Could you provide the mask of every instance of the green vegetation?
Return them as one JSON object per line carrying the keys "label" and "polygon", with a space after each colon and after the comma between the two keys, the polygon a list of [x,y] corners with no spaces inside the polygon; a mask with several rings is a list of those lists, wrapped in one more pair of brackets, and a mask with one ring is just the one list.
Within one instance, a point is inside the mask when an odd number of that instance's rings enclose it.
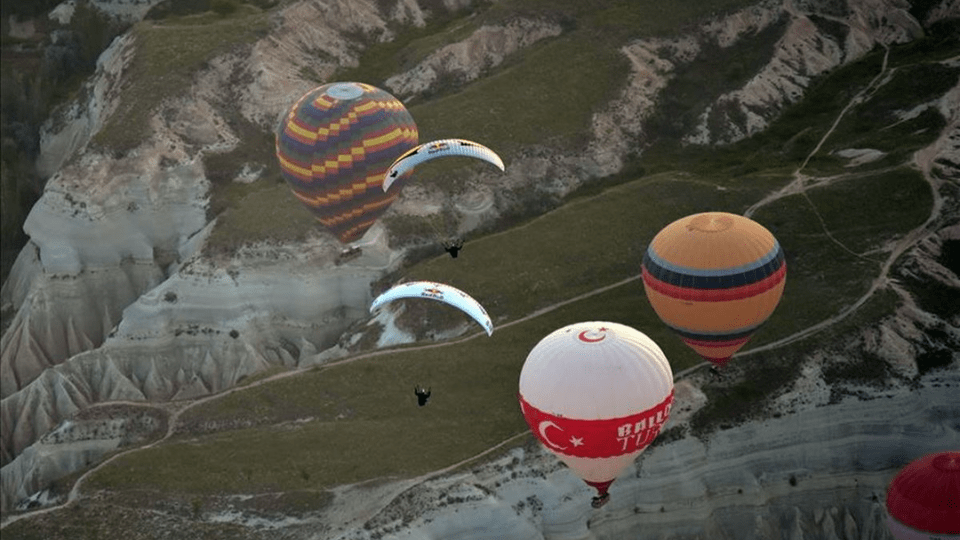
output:
{"label": "green vegetation", "polygon": [[[403,29],[392,42],[370,44],[362,55],[359,67],[340,71],[337,80],[363,80],[381,85],[389,76],[409,69],[439,46],[459,41],[484,24],[501,24],[519,17],[556,21],[564,31],[559,37],[544,40],[513,55],[482,78],[471,83],[452,79],[429,95],[412,98],[409,102],[423,141],[454,136],[483,141],[509,161],[527,145],[548,145],[557,150],[577,151],[590,139],[590,118],[622,88],[630,66],[618,48],[638,36],[663,35],[689,25],[705,17],[750,5],[742,0],[687,1],[666,5],[607,0],[599,2],[501,2],[482,6],[465,14],[440,10],[443,14],[423,29]],[[453,165],[418,172],[418,182],[451,190],[456,189],[456,170]],[[740,60],[739,77],[748,76],[751,68]],[[728,86],[737,79],[727,73]],[[742,50],[736,56],[748,56]]]}
{"label": "green vegetation", "polygon": [[[727,366],[728,378],[740,380],[731,384],[707,385],[702,388],[708,399],[707,404],[691,418],[690,426],[692,435],[703,438],[713,431],[731,428],[750,419],[765,410],[770,400],[790,389],[789,385],[799,374],[803,358],[814,348],[819,348],[846,340],[893,312],[900,302],[896,293],[890,290],[883,290],[874,294],[866,303],[853,313],[823,331],[777,349],[736,358]],[[876,358],[867,358],[854,365],[828,365],[824,375],[828,383],[833,383],[842,377],[857,380],[866,380],[868,375],[885,376],[888,372],[884,362]],[[789,312],[790,307],[782,305],[778,308],[778,313]],[[749,371],[749,376],[741,376],[743,371]]]}
{"label": "green vegetation", "polygon": [[622,85],[627,71],[626,59],[616,51],[591,46],[589,35],[583,33],[563,39],[546,40],[522,53],[523,58],[506,64],[496,72],[465,87],[457,93],[411,107],[411,113],[416,120],[423,140],[452,136],[460,136],[481,141],[495,149],[506,159],[512,158],[523,145],[546,144],[561,148],[576,148],[586,142],[591,116],[601,104],[608,102]]}
{"label": "green vegetation", "polygon": [[928,216],[933,203],[933,195],[929,186],[918,171],[905,167],[901,167],[862,177],[855,177],[835,182],[827,187],[809,190],[809,199],[816,207],[828,230],[832,231],[834,238],[852,251],[861,255],[880,248],[887,242],[906,233],[924,222]]}
{"label": "green vegetation", "polygon": [[[492,339],[481,337],[450,347],[396,353],[317,370],[240,391],[183,413],[182,422],[196,427],[210,422],[235,425],[251,424],[255,427],[209,434],[187,433],[159,447],[121,457],[91,478],[91,487],[108,488],[124,485],[143,489],[190,493],[235,492],[254,493],[293,489],[316,489],[385,476],[414,476],[458,462],[526,429],[516,403],[516,383],[526,353],[541,337],[560,326],[582,320],[584,311],[601,320],[612,319],[654,330],[652,313],[643,307],[640,284],[632,283],[519,325],[497,329]],[[429,407],[417,408],[411,387],[418,383],[430,384],[435,391]],[[671,337],[660,327],[649,333],[666,345]],[[357,459],[357,448],[364,448],[364,459]],[[673,339],[668,351],[682,347]]]}
{"label": "green vegetation", "polygon": [[[402,278],[439,280],[469,291],[489,310],[497,328],[491,339],[481,334],[464,342],[417,351],[412,346],[247,387],[187,410],[177,436],[159,446],[121,456],[90,477],[87,488],[185,496],[187,514],[201,513],[207,500],[219,494],[301,492],[320,498],[333,485],[390,477],[410,477],[449,466],[526,430],[516,402],[517,378],[527,353],[544,335],[563,325],[590,319],[616,321],[642,329],[663,347],[676,373],[701,361],[663,326],[647,304],[637,275],[647,242],[667,223],[691,213],[716,209],[738,213],[785,184],[831,126],[841,109],[879,73],[881,56],[874,54],[817,82],[808,97],[790,109],[766,131],[737,144],[710,150],[659,140],[622,174],[584,188],[548,214],[516,216],[518,226],[471,240],[457,261],[444,255],[410,265],[377,285],[382,289]],[[610,42],[692,21],[714,9],[730,9],[744,2],[652,4],[625,12],[627,2],[607,1],[598,9],[581,2],[534,0],[523,3],[507,1],[479,8],[477,23],[452,16],[434,22],[453,38],[482,21],[540,9],[562,21],[566,33],[522,52],[480,80],[411,107],[425,139],[455,134],[478,139],[506,154],[534,144],[573,149],[586,141],[589,116],[622,86],[624,64]],[[808,172],[850,173],[761,207],[754,216],[777,236],[787,253],[788,277],[784,299],[777,311],[744,351],[789,336],[842,312],[865,294],[886,256],[884,245],[925,222],[933,199],[925,181],[903,164],[906,157],[873,131],[887,125],[897,137],[913,134],[908,146],[928,143],[934,130],[919,132],[908,121],[892,125],[890,116],[854,113],[827,142],[837,149],[866,144],[894,154],[891,163],[847,168],[828,154],[811,161]],[[748,382],[707,390],[710,403],[693,418],[691,431],[700,436],[750,418],[794,378],[805,353],[880,320],[899,304],[897,294],[884,289],[834,327],[776,350],[735,357],[730,368],[750,371]],[[239,155],[210,158],[206,165],[215,172],[215,212],[223,220],[210,243],[223,246],[266,238],[297,238],[314,222],[270,171],[268,180],[245,186],[230,181],[242,161]],[[674,107],[679,111],[698,84],[716,94],[751,70],[757,58],[744,56],[741,65],[712,75],[685,72]],[[411,30],[392,45],[370,49],[410,63],[440,42],[433,34]],[[458,313],[437,309],[410,310],[417,326],[446,327],[465,321]],[[898,73],[890,82],[898,91],[875,90],[875,105],[895,109],[908,106],[913,98],[899,95],[911,86]],[[895,54],[901,73],[937,77],[938,87],[954,75],[908,62]],[[624,280],[623,284],[515,324],[509,324],[546,307]],[[416,408],[411,388],[417,383],[433,386],[434,396],[429,407]],[[158,32],[189,27],[182,22],[169,28],[143,24],[136,35],[146,43]],[[198,62],[212,48],[198,45],[181,56],[181,65]],[[261,25],[260,15],[238,10],[225,17]],[[878,373],[870,358],[852,373]],[[368,61],[370,78],[391,64]],[[839,367],[831,374],[846,377],[851,373]]]}
{"label": "green vegetation", "polygon": [[124,90],[117,108],[94,138],[95,143],[108,149],[122,153],[139,145],[149,131],[149,120],[164,100],[175,97],[188,89],[195,75],[204,67],[206,62],[236,46],[251,43],[268,29],[268,16],[253,6],[243,6],[227,14],[210,12],[155,21],[144,20],[136,24],[131,31],[135,42],[134,58],[125,77],[129,84]]}
{"label": "green vegetation", "polygon": [[[319,369],[237,392],[187,411],[181,419],[189,431],[158,447],[122,457],[92,477],[91,485],[102,489],[123,486],[182,493],[263,492],[303,489],[315,490],[379,477],[414,476],[463,460],[526,429],[515,402],[516,382],[526,354],[542,336],[563,325],[585,319],[614,320],[643,329],[665,349],[676,372],[701,361],[663,327],[645,301],[638,279],[515,325],[502,325],[550,304],[637,274],[644,247],[655,232],[674,218],[705,209],[740,209],[763,194],[732,181],[738,189],[721,189],[724,178],[664,173],[616,186],[593,196],[580,198],[518,228],[468,243],[469,256],[455,261],[444,256],[422,262],[403,271],[406,278],[442,280],[474,293],[500,325],[491,339],[483,336],[445,347],[423,350],[402,347],[392,353]],[[756,337],[753,346],[786,336],[835,314],[861,296],[880,265],[828,240],[812,207],[800,196],[791,196],[762,209],[756,219],[769,225],[788,250],[789,284],[780,309]],[[758,410],[795,375],[797,360],[808,345],[795,345],[778,352],[748,356],[733,362],[754,374],[749,382],[711,396],[711,404],[694,423],[694,434],[737,422]],[[923,220],[918,210],[870,221],[871,214],[850,214],[857,220],[843,222],[839,209],[829,229],[835,236],[866,234],[891,237]],[[929,210],[930,200],[908,186],[912,177],[880,174],[872,180],[905,182],[911,203]],[[414,405],[411,388],[421,382],[436,389],[432,405],[421,410]],[[436,310],[418,323],[429,325],[450,314]],[[245,427],[204,433],[206,425]],[[355,448],[365,448],[363,460],[356,459]],[[879,312],[864,310],[874,322]],[[423,445],[424,433],[429,433],[431,445]],[[822,213],[833,207],[821,201]],[[828,194],[833,186],[817,188]],[[840,182],[840,195],[849,187]]]}

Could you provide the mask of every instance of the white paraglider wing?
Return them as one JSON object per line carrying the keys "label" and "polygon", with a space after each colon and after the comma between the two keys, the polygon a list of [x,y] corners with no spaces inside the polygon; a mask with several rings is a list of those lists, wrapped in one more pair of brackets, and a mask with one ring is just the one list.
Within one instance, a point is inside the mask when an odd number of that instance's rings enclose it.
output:
{"label": "white paraglider wing", "polygon": [[442,302],[457,308],[466,313],[482,326],[488,335],[492,335],[493,329],[492,321],[486,311],[479,302],[464,292],[452,286],[436,282],[422,281],[415,281],[401,284],[393,287],[380,295],[372,302],[370,309],[371,313],[383,305],[397,299],[406,298],[425,298]]}
{"label": "white paraglider wing", "polygon": [[478,143],[462,139],[444,139],[422,144],[408,151],[397,158],[386,172],[383,183],[383,192],[387,191],[395,180],[420,164],[436,158],[448,156],[464,156],[484,160],[498,167],[502,172],[505,168],[502,159],[490,149]]}

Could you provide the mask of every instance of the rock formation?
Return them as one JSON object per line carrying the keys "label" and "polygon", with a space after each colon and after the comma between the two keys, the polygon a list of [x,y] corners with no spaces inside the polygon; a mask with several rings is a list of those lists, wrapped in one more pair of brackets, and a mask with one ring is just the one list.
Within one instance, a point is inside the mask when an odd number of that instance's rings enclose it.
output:
{"label": "rock formation", "polygon": [[[952,396],[960,382],[956,362],[953,369],[924,377],[914,389],[895,385],[865,401],[853,397],[828,407],[809,403],[789,415],[755,420],[711,434],[707,441],[688,436],[671,442],[655,443],[611,487],[611,501],[599,511],[590,509],[591,490],[543,449],[532,444],[486,464],[413,484],[404,491],[402,483],[382,486],[374,491],[397,492],[370,520],[353,521],[354,515],[335,504],[322,520],[344,531],[325,537],[343,540],[382,538],[495,540],[501,538],[540,540],[624,538],[686,540],[708,538],[769,540],[888,539],[883,502],[887,482],[914,456],[960,446],[960,408]],[[675,428],[684,421],[672,419],[665,429]]]}

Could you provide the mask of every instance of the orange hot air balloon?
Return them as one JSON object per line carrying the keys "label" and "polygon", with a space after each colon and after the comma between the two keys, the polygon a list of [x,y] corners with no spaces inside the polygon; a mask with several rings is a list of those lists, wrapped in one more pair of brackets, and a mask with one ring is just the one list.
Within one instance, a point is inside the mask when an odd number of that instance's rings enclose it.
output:
{"label": "orange hot air balloon", "polygon": [[766,321],[779,303],[785,285],[786,265],[783,251],[775,237],[764,227],[746,217],[722,212],[707,212],[684,217],[668,225],[655,236],[645,254],[642,265],[642,277],[647,298],[661,320],[676,332],[686,344],[707,360],[721,367],[747,342],[760,325]]}
{"label": "orange hot air balloon", "polygon": [[886,506],[888,513],[888,526],[894,537],[900,540],[960,540],[960,451],[946,451],[921,457],[904,467],[891,482],[887,491]]}
{"label": "orange hot air balloon", "polygon": [[609,322],[581,322],[558,329],[541,340],[530,352],[524,363],[519,379],[519,399],[522,413],[532,432],[549,451],[553,453],[598,493],[592,504],[597,509],[609,500],[608,488],[616,478],[655,438],[668,418],[673,398],[673,378],[670,366],[661,349],[645,334],[628,326]]}
{"label": "orange hot air balloon", "polygon": [[[386,210],[398,196],[400,189],[385,193],[382,188],[383,178],[392,163],[400,156],[418,144],[418,131],[413,119],[401,102],[388,93],[368,84],[349,82],[321,85],[301,97],[290,109],[277,134],[276,151],[282,174],[296,197],[313,213],[315,217],[343,243],[357,241]],[[404,182],[406,177],[400,176],[395,182]]]}

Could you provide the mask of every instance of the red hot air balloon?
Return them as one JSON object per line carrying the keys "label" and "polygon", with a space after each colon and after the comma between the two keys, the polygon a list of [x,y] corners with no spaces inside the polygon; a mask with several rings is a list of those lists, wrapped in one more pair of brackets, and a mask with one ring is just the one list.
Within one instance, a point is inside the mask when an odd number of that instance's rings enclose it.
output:
{"label": "red hot air balloon", "polygon": [[894,537],[900,540],[960,540],[960,451],[946,451],[921,457],[904,467],[891,482],[887,491],[886,507],[888,512],[888,526]]}
{"label": "red hot air balloon", "polygon": [[646,335],[628,326],[609,322],[581,322],[558,329],[541,340],[530,352],[520,373],[519,398],[522,413],[532,432],[549,451],[553,453],[589,485],[598,490],[592,506],[598,508],[607,502],[609,485],[655,438],[668,418],[673,398],[673,380],[671,368],[661,349]]}
{"label": "red hot air balloon", "polygon": [[[315,217],[343,243],[357,241],[386,210],[398,196],[400,189],[385,193],[381,186],[385,173],[396,159],[418,144],[418,130],[412,118],[401,102],[387,92],[363,83],[343,82],[319,86],[300,98],[290,109],[277,134],[276,151],[282,174],[296,197],[313,213]],[[394,183],[406,181],[402,175]]]}
{"label": "red hot air balloon", "polygon": [[707,360],[721,367],[748,341],[758,327],[769,318],[779,302],[785,285],[786,269],[784,254],[775,237],[764,227],[746,217],[722,212],[710,212],[686,216],[665,227],[654,238],[646,251],[642,265],[642,275],[647,298],[661,320],[676,332],[686,344]]}

